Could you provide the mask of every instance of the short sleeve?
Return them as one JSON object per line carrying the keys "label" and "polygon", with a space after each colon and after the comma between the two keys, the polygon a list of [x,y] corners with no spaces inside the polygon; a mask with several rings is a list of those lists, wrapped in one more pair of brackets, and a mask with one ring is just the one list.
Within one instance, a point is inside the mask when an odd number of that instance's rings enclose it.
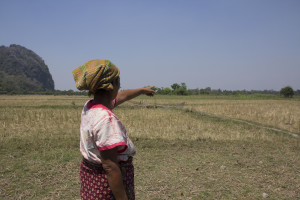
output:
{"label": "short sleeve", "polygon": [[128,148],[127,141],[126,131],[123,125],[119,119],[118,119],[113,115],[106,118],[94,128],[96,128],[96,144],[99,150],[101,151],[111,149],[117,147],[118,147],[118,152],[121,153],[125,151]]}

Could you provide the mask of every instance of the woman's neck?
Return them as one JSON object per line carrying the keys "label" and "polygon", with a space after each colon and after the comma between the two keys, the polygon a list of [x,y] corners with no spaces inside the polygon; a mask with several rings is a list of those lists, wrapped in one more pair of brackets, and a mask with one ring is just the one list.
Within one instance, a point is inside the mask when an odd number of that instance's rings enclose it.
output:
{"label": "woman's neck", "polygon": [[107,94],[103,93],[99,94],[100,93],[96,93],[94,96],[94,98],[93,102],[98,104],[102,104],[103,105],[111,110],[112,109],[112,105],[111,103],[113,99],[111,99],[111,95],[106,93]]}

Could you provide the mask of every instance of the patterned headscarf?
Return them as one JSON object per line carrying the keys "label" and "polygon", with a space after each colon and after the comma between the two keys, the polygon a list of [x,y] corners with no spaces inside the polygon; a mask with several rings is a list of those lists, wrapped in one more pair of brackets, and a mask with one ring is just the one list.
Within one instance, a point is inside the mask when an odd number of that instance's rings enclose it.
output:
{"label": "patterned headscarf", "polygon": [[80,90],[89,90],[90,93],[94,94],[97,90],[101,89],[108,90],[113,90],[113,86],[112,84],[113,80],[119,76],[119,70],[113,63],[108,60],[97,59],[95,60],[91,60],[82,65],[78,67],[74,70],[72,71],[76,85],[76,87]]}

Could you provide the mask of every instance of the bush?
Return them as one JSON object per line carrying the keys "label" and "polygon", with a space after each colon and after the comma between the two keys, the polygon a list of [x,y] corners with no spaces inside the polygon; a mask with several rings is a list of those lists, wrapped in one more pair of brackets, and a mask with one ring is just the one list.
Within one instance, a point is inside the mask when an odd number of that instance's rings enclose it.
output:
{"label": "bush", "polygon": [[294,94],[294,89],[293,91],[292,87],[288,86],[283,88],[280,90],[280,95],[282,95],[286,98],[292,98]]}

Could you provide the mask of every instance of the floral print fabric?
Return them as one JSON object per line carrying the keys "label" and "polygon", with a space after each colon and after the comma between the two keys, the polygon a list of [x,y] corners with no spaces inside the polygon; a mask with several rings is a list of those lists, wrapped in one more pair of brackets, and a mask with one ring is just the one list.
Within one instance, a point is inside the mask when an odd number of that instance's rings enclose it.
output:
{"label": "floral print fabric", "polygon": [[[111,190],[108,183],[107,177],[103,168],[101,167],[97,167],[83,160],[81,164],[80,171],[80,178],[81,184],[80,195],[82,200],[115,200]],[[134,183],[134,168],[131,161],[124,164],[120,164],[122,175],[123,182],[127,196],[129,200],[135,200]]]}

